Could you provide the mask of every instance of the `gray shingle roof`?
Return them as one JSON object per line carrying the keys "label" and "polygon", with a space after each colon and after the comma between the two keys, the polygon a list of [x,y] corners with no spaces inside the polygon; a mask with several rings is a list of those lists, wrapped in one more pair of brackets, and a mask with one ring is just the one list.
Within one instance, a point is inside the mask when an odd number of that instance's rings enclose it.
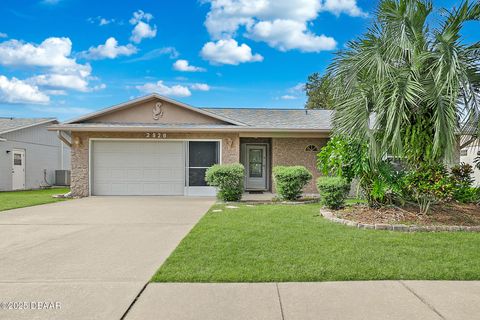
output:
{"label": "gray shingle roof", "polygon": [[0,118],[0,134],[7,132],[15,131],[15,130],[36,125],[39,124],[48,122],[52,122],[57,121],[53,118]]}
{"label": "gray shingle roof", "polygon": [[308,129],[331,130],[332,126],[331,122],[332,114],[332,110],[316,110],[294,109],[261,109],[239,108],[202,108],[202,109],[224,117],[236,120],[246,124],[248,127],[263,128],[294,129]]}

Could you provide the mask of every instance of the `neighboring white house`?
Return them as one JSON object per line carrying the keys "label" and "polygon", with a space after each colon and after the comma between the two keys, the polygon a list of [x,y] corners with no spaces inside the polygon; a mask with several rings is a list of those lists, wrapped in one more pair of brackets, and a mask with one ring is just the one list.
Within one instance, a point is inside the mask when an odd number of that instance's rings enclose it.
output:
{"label": "neighboring white house", "polygon": [[460,162],[471,164],[474,169],[474,174],[475,184],[480,187],[480,170],[475,167],[474,159],[475,159],[480,151],[480,145],[477,144],[479,143],[475,143],[467,147],[460,150]]}
{"label": "neighboring white house", "polygon": [[49,118],[0,118],[0,191],[5,191],[27,189],[35,189],[55,184],[55,170],[70,170],[70,151],[69,147],[59,140],[55,132],[47,131],[48,126],[58,123],[57,119]]}

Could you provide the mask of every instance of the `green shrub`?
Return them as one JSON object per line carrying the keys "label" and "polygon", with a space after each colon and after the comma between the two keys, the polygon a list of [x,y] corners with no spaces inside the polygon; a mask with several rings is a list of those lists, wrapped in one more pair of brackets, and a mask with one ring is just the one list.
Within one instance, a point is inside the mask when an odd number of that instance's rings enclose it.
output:
{"label": "green shrub", "polygon": [[480,188],[474,187],[461,187],[463,188],[455,189],[454,194],[454,199],[459,202],[462,203],[474,203],[479,202],[480,198]]}
{"label": "green shrub", "polygon": [[214,165],[208,169],[207,169],[205,177],[206,181],[208,185],[218,187],[217,197],[224,201],[237,201],[241,199],[243,192],[244,170],[244,165],[237,163],[236,164]]}
{"label": "green shrub", "polygon": [[321,203],[331,209],[338,209],[344,206],[345,200],[350,188],[350,184],[344,178],[338,177],[320,177],[317,181],[317,187],[320,195]]}
{"label": "green shrub", "polygon": [[479,196],[479,192],[478,188],[474,188],[473,185],[474,181],[473,176],[473,168],[470,164],[462,163],[453,167],[452,167],[450,176],[454,187],[453,194],[453,198],[457,201],[463,203],[477,202]]}
{"label": "green shrub", "polygon": [[305,167],[301,166],[277,166],[273,168],[273,178],[275,184],[276,190],[281,199],[289,200],[292,201],[297,199],[301,196],[302,190],[307,183],[312,179],[312,175]]}
{"label": "green shrub", "polygon": [[404,195],[409,198],[417,202],[420,208],[420,213],[427,213],[431,204],[437,202],[443,202],[452,200],[454,192],[454,186],[446,168],[443,164],[434,163],[436,164],[423,164],[417,168],[406,173],[403,180],[404,190]]}

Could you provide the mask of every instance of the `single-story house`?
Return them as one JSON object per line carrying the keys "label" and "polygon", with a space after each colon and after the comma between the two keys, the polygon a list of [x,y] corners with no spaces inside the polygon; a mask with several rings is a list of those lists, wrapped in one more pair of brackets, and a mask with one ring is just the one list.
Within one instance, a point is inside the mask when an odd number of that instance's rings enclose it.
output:
{"label": "single-story house", "polygon": [[74,196],[106,195],[214,195],[216,189],[206,185],[204,177],[206,169],[216,163],[243,163],[246,169],[245,186],[246,191],[275,191],[272,182],[272,167],[280,165],[303,165],[313,173],[315,179],[305,187],[304,193],[316,193],[315,180],[319,175],[316,168],[316,153],[328,140],[331,130],[331,111],[326,110],[280,109],[198,108],[155,94],[130,101],[59,124],[50,126],[49,130],[58,131],[59,137],[71,146],[72,174],[71,189]]}
{"label": "single-story house", "polygon": [[46,128],[59,122],[53,118],[0,118],[0,191],[6,191],[28,189],[36,189],[55,184],[55,170],[70,170],[70,150],[64,143],[59,140],[55,132],[48,131]]}

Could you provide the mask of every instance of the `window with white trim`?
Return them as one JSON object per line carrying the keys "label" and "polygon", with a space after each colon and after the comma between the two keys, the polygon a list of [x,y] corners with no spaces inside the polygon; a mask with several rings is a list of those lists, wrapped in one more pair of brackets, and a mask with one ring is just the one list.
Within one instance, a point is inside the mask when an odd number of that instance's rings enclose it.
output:
{"label": "window with white trim", "polygon": [[215,141],[189,141],[188,146],[189,151],[188,152],[189,156],[188,163],[188,186],[207,186],[205,179],[205,173],[207,169],[215,164],[219,164],[219,142]]}

